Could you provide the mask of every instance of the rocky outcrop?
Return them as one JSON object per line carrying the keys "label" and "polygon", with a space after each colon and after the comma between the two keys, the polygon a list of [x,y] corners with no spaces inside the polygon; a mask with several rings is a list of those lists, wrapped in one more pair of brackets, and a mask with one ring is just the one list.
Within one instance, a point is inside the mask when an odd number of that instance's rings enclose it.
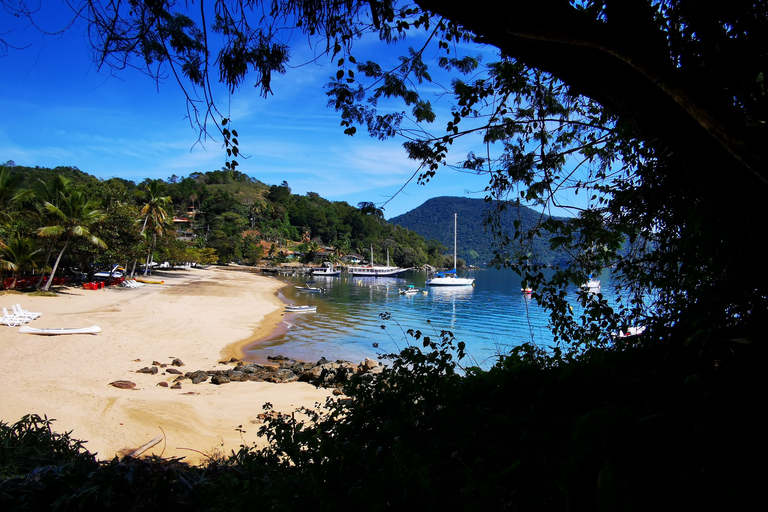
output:
{"label": "rocky outcrop", "polygon": [[[323,357],[315,363],[299,361],[280,355],[267,358],[276,364],[267,364],[247,363],[237,360],[223,361],[219,364],[235,364],[233,368],[217,370],[200,370],[184,373],[172,367],[163,368],[163,375],[176,375],[174,383],[169,389],[180,389],[182,381],[187,380],[194,384],[199,384],[209,381],[216,385],[247,381],[281,383],[300,381],[310,383],[316,386],[338,388],[355,375],[371,376],[383,372],[383,366],[377,361],[367,358],[359,364],[341,360],[332,362]],[[160,371],[159,364],[143,368],[135,372],[157,375]],[[173,366],[180,366],[175,362],[179,359],[174,359]]]}

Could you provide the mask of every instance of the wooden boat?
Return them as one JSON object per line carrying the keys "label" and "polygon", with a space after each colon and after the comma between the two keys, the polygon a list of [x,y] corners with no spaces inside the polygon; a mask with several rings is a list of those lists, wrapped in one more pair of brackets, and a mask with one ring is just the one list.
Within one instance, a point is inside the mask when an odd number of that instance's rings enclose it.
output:
{"label": "wooden boat", "polygon": [[101,328],[97,324],[89,327],[73,328],[37,328],[26,326],[19,327],[19,333],[35,334],[40,335],[55,335],[78,334],[95,334],[101,332]]}
{"label": "wooden boat", "polygon": [[304,305],[300,306],[292,305],[286,305],[286,311],[291,312],[314,312],[317,310],[317,306],[311,305]]}

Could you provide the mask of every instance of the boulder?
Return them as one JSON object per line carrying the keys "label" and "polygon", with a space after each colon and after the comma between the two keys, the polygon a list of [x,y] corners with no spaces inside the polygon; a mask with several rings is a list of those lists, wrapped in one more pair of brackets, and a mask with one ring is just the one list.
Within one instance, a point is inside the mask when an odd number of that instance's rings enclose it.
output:
{"label": "boulder", "polygon": [[166,369],[166,371],[168,374],[181,375],[182,373],[181,371],[174,368],[170,368]]}
{"label": "boulder", "polygon": [[228,383],[230,382],[230,378],[226,375],[222,374],[218,374],[211,377],[211,383],[214,384],[218,385]]}
{"label": "boulder", "polygon": [[138,373],[150,374],[154,375],[158,373],[159,371],[158,367],[154,366],[150,367],[145,367],[138,370],[135,372]]}
{"label": "boulder", "polygon": [[178,358],[174,358],[171,363],[173,367],[174,366],[181,367],[186,365]]}
{"label": "boulder", "polygon": [[110,385],[121,389],[134,389],[137,385],[133,382],[125,380],[118,380],[110,383]]}

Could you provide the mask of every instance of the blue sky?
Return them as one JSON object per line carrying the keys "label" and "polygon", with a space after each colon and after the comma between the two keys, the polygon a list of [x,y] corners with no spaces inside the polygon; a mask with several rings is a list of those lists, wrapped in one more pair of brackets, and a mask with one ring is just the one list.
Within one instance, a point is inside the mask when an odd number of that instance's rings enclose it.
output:
{"label": "blue sky", "polygon": [[[60,35],[45,35],[0,11],[0,39],[24,49],[0,48],[0,162],[13,160],[16,164],[30,166],[73,166],[101,178],[119,177],[136,181],[222,169],[226,158],[219,139],[197,144],[198,134],[186,118],[185,98],[175,81],[169,79],[158,85],[150,78],[134,70],[98,70],[89,57],[89,50],[82,26],[77,25]],[[363,200],[381,204],[398,191],[416,171],[416,163],[406,158],[401,140],[379,141],[360,131],[353,138],[343,134],[336,111],[328,108],[323,86],[337,69],[333,65],[307,64],[273,80],[274,96],[265,99],[248,83],[231,97],[221,89],[216,100],[221,111],[230,114],[239,133],[240,149],[248,158],[240,158],[239,170],[270,185],[287,181],[295,193],[316,192],[327,199],[355,204]],[[488,178],[444,169],[427,186],[420,186],[414,181],[384,207],[387,219],[415,208],[429,198],[443,195],[482,198]],[[35,19],[47,31],[57,31],[65,26],[65,11],[42,11]],[[298,64],[310,60],[311,49],[293,45],[291,62]],[[440,99],[438,87],[430,86],[425,95],[447,113],[449,106]],[[471,147],[471,141],[461,141],[465,148],[456,148],[452,158],[457,161],[471,149],[482,150],[482,146]],[[433,125],[434,134],[444,130],[444,118]],[[382,45],[369,43],[370,48],[381,52]],[[386,51],[404,51],[406,44]],[[490,59],[492,50],[471,50],[484,52]]]}

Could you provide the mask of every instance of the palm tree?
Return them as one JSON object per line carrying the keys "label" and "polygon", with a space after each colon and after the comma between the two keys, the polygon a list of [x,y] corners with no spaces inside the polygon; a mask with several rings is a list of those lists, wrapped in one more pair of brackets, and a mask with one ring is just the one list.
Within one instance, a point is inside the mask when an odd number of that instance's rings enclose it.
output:
{"label": "palm tree", "polygon": [[[36,198],[42,202],[42,204],[49,203],[58,206],[62,198],[67,196],[71,190],[71,180],[61,175],[57,175],[54,179],[47,183],[39,178],[33,189],[33,193]],[[59,237],[57,236],[50,236],[44,261],[49,262],[56,243]],[[39,289],[45,276],[45,272],[42,272],[38,281],[37,286]],[[43,211],[39,216],[44,219],[49,213],[43,205]],[[47,219],[52,220],[55,224],[55,219]],[[40,223],[48,222],[44,220]]]}
{"label": "palm tree", "polygon": [[105,214],[100,210],[98,201],[87,197],[81,190],[69,189],[64,193],[60,193],[60,202],[58,206],[47,201],[43,204],[55,223],[48,226],[38,228],[37,232],[41,236],[49,238],[64,238],[64,243],[58,255],[44,290],[49,291],[60,262],[72,238],[77,236],[85,238],[98,247],[106,248],[106,244],[99,238],[91,234],[89,227],[104,218]]}
{"label": "palm tree", "polygon": [[[147,230],[152,231],[152,239],[146,261],[144,275],[147,275],[158,234],[162,235],[168,226],[169,220],[169,213],[167,209],[171,202],[171,197],[161,195],[164,191],[164,183],[160,180],[151,180],[146,183],[141,193],[143,197],[144,205],[141,210],[141,214],[144,219],[141,232],[144,236]],[[131,274],[132,276],[135,271],[135,261]]]}
{"label": "palm tree", "polygon": [[22,175],[19,174],[11,175],[9,170],[3,166],[0,170],[0,223],[6,224],[12,220],[12,212],[7,208],[18,203],[28,195],[28,191],[19,189],[18,186],[22,179]]}
{"label": "palm tree", "polygon": [[38,268],[39,264],[43,261],[41,257],[42,253],[40,249],[36,246],[33,240],[27,237],[14,236],[7,244],[0,244],[0,266],[2,266],[2,270],[9,270],[13,272],[14,278],[10,288],[12,289],[16,287],[19,277],[24,270],[33,270]]}

